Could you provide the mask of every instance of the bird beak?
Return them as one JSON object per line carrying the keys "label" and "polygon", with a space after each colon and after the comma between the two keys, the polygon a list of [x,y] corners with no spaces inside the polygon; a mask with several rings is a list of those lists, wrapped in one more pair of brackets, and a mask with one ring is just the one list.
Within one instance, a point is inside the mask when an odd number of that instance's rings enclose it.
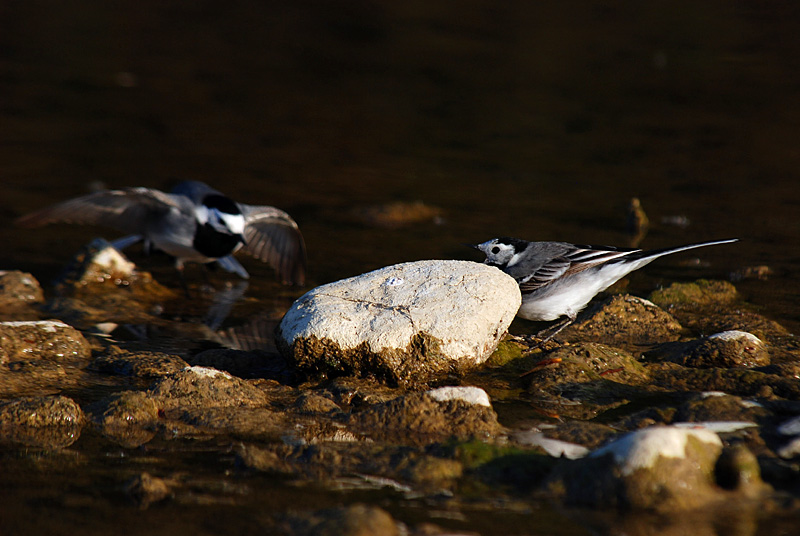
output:
{"label": "bird beak", "polygon": [[479,245],[475,244],[473,244],[463,243],[462,245],[478,250],[480,250],[480,249]]}

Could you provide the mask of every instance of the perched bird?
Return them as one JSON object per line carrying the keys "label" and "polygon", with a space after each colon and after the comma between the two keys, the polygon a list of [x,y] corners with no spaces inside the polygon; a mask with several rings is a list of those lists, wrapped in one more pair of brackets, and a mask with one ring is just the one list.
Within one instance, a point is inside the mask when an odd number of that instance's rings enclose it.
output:
{"label": "perched bird", "polygon": [[130,235],[114,241],[115,248],[122,249],[144,239],[147,251],[153,247],[175,257],[177,270],[182,271],[185,262],[211,263],[215,261],[224,269],[245,279],[249,278],[248,271],[231,255],[240,249],[271,265],[284,283],[302,285],[305,279],[306,255],[303,237],[294,220],[284,212],[271,206],[253,206],[235,202],[210,186],[198,181],[185,181],[178,184],[170,194],[155,189],[139,187],[100,191],[63,202],[21,217],[15,223],[23,227],[35,227],[53,223],[85,224],[111,227]]}
{"label": "perched bird", "polygon": [[514,278],[519,284],[522,295],[522,304],[517,315],[525,319],[537,321],[552,321],[564,316],[566,317],[543,342],[550,339],[576,319],[578,313],[598,294],[631,272],[640,268],[660,257],[686,250],[707,246],[734,242],[738,239],[719,240],[647,251],[609,246],[578,245],[562,242],[530,242],[516,238],[500,237],[472,246],[486,255],[485,264],[497,267]]}

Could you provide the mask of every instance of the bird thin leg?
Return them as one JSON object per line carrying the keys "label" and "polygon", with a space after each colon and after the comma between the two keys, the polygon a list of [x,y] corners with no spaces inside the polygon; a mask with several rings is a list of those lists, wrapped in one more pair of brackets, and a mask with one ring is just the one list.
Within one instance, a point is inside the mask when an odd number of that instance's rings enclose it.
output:
{"label": "bird thin leg", "polygon": [[[545,344],[551,340],[564,329],[575,321],[577,315],[572,315],[566,317],[558,323],[543,330],[536,334],[536,338],[540,338],[541,340],[537,345],[536,348],[542,347]],[[553,331],[548,335],[542,339],[542,335],[551,330]]]}

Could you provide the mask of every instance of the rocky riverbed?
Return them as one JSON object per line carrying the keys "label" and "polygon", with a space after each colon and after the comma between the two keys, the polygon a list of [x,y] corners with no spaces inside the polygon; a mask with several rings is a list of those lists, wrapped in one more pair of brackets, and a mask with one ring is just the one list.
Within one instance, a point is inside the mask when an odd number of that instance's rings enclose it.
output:
{"label": "rocky riverbed", "polygon": [[[645,299],[619,293],[600,299],[555,340],[540,348],[533,336],[506,333],[520,296],[497,296],[507,277],[497,270],[473,263],[413,264],[379,270],[341,288],[321,287],[298,300],[282,324],[280,314],[265,315],[258,336],[246,340],[218,328],[229,289],[205,291],[214,312],[199,320],[166,315],[169,305],[190,300],[115,257],[104,269],[93,261],[105,255],[103,244],[94,244],[72,265],[72,273],[46,294],[32,275],[13,271],[0,273],[0,458],[10,480],[52,474],[63,494],[49,501],[76,501],[85,509],[169,511],[182,505],[251,509],[261,483],[293,490],[311,489],[341,498],[315,507],[311,501],[265,506],[255,525],[276,534],[473,534],[528,533],[525,525],[537,519],[556,534],[567,529],[552,520],[553,511],[580,512],[581,527],[624,527],[626,534],[650,534],[655,526],[675,533],[716,534],[735,518],[737,527],[757,527],[767,515],[773,523],[790,522],[800,514],[800,344],[785,328],[743,303],[731,282],[705,280],[668,286]],[[343,351],[330,336],[298,329],[312,308],[316,326],[342,328],[355,351]],[[406,337],[385,352],[376,336],[396,331]],[[485,510],[507,514],[497,525],[473,522]],[[174,461],[199,450],[205,459],[203,469]],[[318,343],[298,344],[289,327]],[[98,463],[101,452],[116,455],[114,464]],[[447,320],[443,323],[424,316],[426,310]],[[93,474],[87,482],[74,475]]]}

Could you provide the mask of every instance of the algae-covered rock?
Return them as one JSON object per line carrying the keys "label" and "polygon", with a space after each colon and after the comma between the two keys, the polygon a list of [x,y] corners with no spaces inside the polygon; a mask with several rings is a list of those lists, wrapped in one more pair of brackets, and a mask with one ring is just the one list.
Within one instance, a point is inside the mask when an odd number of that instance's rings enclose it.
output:
{"label": "algae-covered rock", "polygon": [[563,331],[561,337],[571,341],[591,341],[619,347],[632,351],[645,346],[649,346],[678,339],[682,330],[681,325],[668,313],[651,302],[634,296],[626,295],[614,295],[593,307],[580,317],[579,321],[574,323]]}
{"label": "algae-covered rock", "polygon": [[666,344],[654,349],[646,354],[648,359],[652,360],[669,361],[688,367],[705,368],[722,367],[729,368],[747,368],[767,366],[770,362],[770,356],[765,344],[756,336],[746,332],[735,330],[731,330],[712,335],[706,338],[692,341]]}
{"label": "algae-covered rock", "polygon": [[43,291],[38,281],[30,274],[15,270],[0,270],[0,320],[34,320],[40,318],[38,308],[44,301]]}
{"label": "algae-covered rock", "polygon": [[716,482],[723,488],[736,491],[748,497],[757,497],[770,491],[771,487],[763,482],[757,457],[744,444],[736,444],[724,448],[716,463],[715,470]]}
{"label": "algae-covered rock", "polygon": [[487,438],[495,436],[501,431],[495,412],[489,407],[480,403],[470,403],[460,399],[446,399],[438,401],[426,393],[412,393],[381,404],[376,404],[354,414],[349,418],[349,425],[355,430],[365,434],[376,440],[393,442],[403,444],[424,444],[442,441],[452,437],[463,439],[472,437],[479,438]]}
{"label": "algae-covered rock", "polygon": [[148,442],[154,437],[157,423],[159,419],[159,408],[155,401],[144,392],[125,391],[113,395],[92,405],[89,410],[92,421],[102,434],[116,443],[129,448],[133,448]]}
{"label": "algae-covered rock", "polygon": [[194,407],[210,408],[214,407],[247,406],[265,405],[268,401],[267,395],[252,384],[246,381],[235,377],[225,372],[214,369],[194,366],[166,376],[156,381],[148,390],[148,394],[156,399],[160,407],[166,409],[179,409],[183,410]]}
{"label": "algae-covered rock", "polygon": [[92,364],[92,368],[99,371],[108,373],[145,378],[153,378],[160,377],[180,371],[188,367],[187,363],[179,356],[154,352],[131,352],[122,350],[117,347],[112,346],[107,353],[96,358]]}
{"label": "algae-covered rock", "polygon": [[654,291],[649,297],[650,301],[663,308],[667,309],[673,307],[687,305],[693,307],[703,307],[711,305],[728,304],[740,299],[735,286],[728,282],[715,280],[706,280],[702,279],[689,283],[674,283],[668,287]]}
{"label": "algae-covered rock", "polygon": [[87,359],[90,355],[90,346],[81,333],[74,328],[58,320],[46,321],[20,321],[0,322],[0,364],[15,361],[29,361],[35,359],[44,359],[57,362],[72,362]]}
{"label": "algae-covered rock", "polygon": [[318,287],[298,299],[286,314],[278,329],[278,346],[296,367],[307,374],[372,376],[393,384],[420,385],[436,377],[473,368],[486,360],[497,346],[517,312],[521,301],[518,285],[513,279],[494,267],[467,261],[420,261],[392,266],[349,279]]}
{"label": "algae-covered rock", "polygon": [[528,384],[527,390],[537,401],[537,406],[556,416],[589,419],[604,411],[626,403],[649,390],[649,374],[646,368],[632,356],[623,350],[595,343],[580,343],[560,348],[547,354],[543,366],[528,365],[524,377]]}
{"label": "algae-covered rock", "polygon": [[76,292],[80,294],[95,293],[111,290],[125,289],[137,294],[148,294],[153,297],[161,297],[172,296],[172,292],[156,282],[148,272],[138,271],[135,265],[126,256],[107,241],[101,238],[96,238],[80,250],[65,269],[56,285],[56,289],[61,293]]}
{"label": "algae-covered rock", "polygon": [[630,433],[591,453],[588,457],[557,466],[546,487],[566,504],[605,508],[609,507],[643,509],[666,512],[699,508],[720,496],[714,480],[714,468],[722,448],[721,440],[713,432],[665,426],[656,426]]}
{"label": "algae-covered rock", "polygon": [[0,442],[8,442],[48,448],[63,448],[73,443],[78,439],[85,420],[83,412],[78,404],[69,398],[62,396],[46,396],[42,397],[26,397],[0,402]]}

